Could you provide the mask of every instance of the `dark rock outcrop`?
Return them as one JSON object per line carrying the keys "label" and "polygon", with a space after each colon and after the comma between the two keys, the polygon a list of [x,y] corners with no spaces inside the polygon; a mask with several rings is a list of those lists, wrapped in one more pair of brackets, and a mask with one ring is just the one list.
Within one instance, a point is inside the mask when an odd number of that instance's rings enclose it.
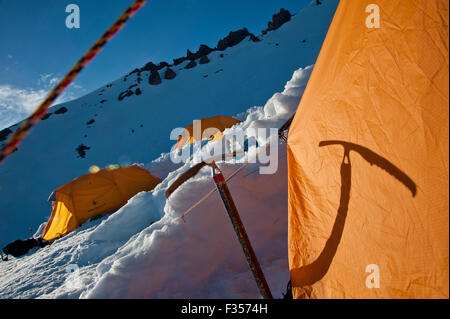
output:
{"label": "dark rock outcrop", "polygon": [[250,33],[250,40],[254,42],[260,42],[261,40],[253,34]]}
{"label": "dark rock outcrop", "polygon": [[[173,59],[174,63],[173,65],[176,66],[182,63],[187,60],[193,61],[208,55],[210,53],[214,51],[216,49],[213,49],[206,45],[202,44],[201,44],[197,52],[193,53],[188,49],[185,57],[181,57],[179,58]],[[196,64],[195,65],[191,64],[187,64],[189,65],[188,69],[194,67]]]}
{"label": "dark rock outcrop", "polygon": [[247,28],[244,28],[236,31],[231,31],[226,37],[218,42],[217,46],[217,50],[222,51],[223,51],[228,48],[234,46],[238,44],[249,35],[251,39],[257,39],[258,42],[260,40],[258,39],[247,30]]}
{"label": "dark rock outcrop", "polygon": [[273,15],[272,17],[272,21],[268,22],[268,26],[267,29],[262,31],[263,34],[266,34],[267,32],[275,30],[282,26],[286,22],[290,21],[292,15],[289,11],[284,9],[285,8],[281,8],[279,12],[279,13]]}
{"label": "dark rock outcrop", "polygon": [[168,67],[170,66],[167,62],[163,61],[162,63],[161,61],[157,67],[158,70],[160,70],[164,68],[164,67]]}
{"label": "dark rock outcrop", "polygon": [[202,57],[206,56],[214,50],[208,46],[202,44],[201,46],[200,44],[199,50],[195,53],[194,54],[189,51],[191,50],[187,50],[187,59],[191,60],[195,60]]}
{"label": "dark rock outcrop", "polygon": [[67,112],[67,108],[66,107],[62,107],[60,108],[53,113],[57,114],[63,114]]}
{"label": "dark rock outcrop", "polygon": [[206,56],[202,56],[199,60],[199,64],[205,64],[210,62],[210,58],[209,60],[208,56],[204,55]]}
{"label": "dark rock outcrop", "polygon": [[140,71],[149,71],[153,72],[159,70],[157,69],[158,67],[152,62],[148,62],[145,66],[140,69]]}
{"label": "dark rock outcrop", "polygon": [[14,132],[8,128],[5,129],[1,130],[0,133],[0,141],[2,141],[6,140],[8,136],[12,133]]}
{"label": "dark rock outcrop", "polygon": [[164,78],[168,80],[174,79],[176,77],[176,73],[170,68],[167,68],[164,75]]}
{"label": "dark rock outcrop", "polygon": [[161,83],[162,81],[158,71],[156,70],[154,71],[152,71],[149,77],[149,84],[152,85],[157,85]]}
{"label": "dark rock outcrop", "polygon": [[129,90],[127,90],[121,93],[120,94],[118,98],[119,101],[121,101],[125,98],[130,96],[134,94],[133,91]]}
{"label": "dark rock outcrop", "polygon": [[176,66],[182,63],[188,59],[186,57],[183,57],[174,59],[173,58],[174,64]]}
{"label": "dark rock outcrop", "polygon": [[[141,72],[146,71],[150,71],[153,76],[152,83],[154,80],[155,84],[159,84],[157,78],[159,77],[154,73],[156,72],[164,68],[164,67],[168,67],[172,65],[164,61],[161,62],[157,65],[150,61],[140,69],[136,69],[130,72],[127,76],[128,76],[135,73],[137,74],[137,82],[139,85],[142,81]],[[138,85],[136,83],[135,85],[130,87],[129,89],[133,88],[134,87]]]}
{"label": "dark rock outcrop", "polygon": [[46,113],[42,118],[41,120],[46,120],[53,114],[51,113]]}
{"label": "dark rock outcrop", "polygon": [[[188,60],[189,62],[183,69],[190,69],[196,66],[198,60],[198,63],[203,64],[210,62],[208,54],[214,51],[223,51],[238,44],[247,37],[249,37],[250,41],[257,42],[261,41],[260,38],[249,32],[247,28],[244,28],[236,31],[232,31],[224,38],[220,40],[215,48],[211,48],[207,45],[201,44],[198,50],[194,53],[187,48],[186,56],[173,59],[173,64],[170,64],[164,61],[157,65],[152,62],[148,62],[144,67],[131,71],[126,77],[137,72],[137,82],[141,83],[142,79],[140,76],[140,72],[145,71],[150,71],[149,82],[150,85],[159,85],[162,81],[158,71],[162,70],[163,68],[167,67],[164,76],[165,79],[173,79],[176,75],[174,71],[169,67],[177,66]],[[282,25],[291,19],[292,15],[288,10],[281,8],[280,11],[272,16],[272,20],[268,24],[268,28],[262,31],[262,35],[270,31],[278,29]],[[226,55],[220,54],[221,59]],[[316,1],[319,5],[319,0]],[[179,70],[183,70],[180,67]]]}
{"label": "dark rock outcrop", "polygon": [[196,66],[198,64],[194,61],[196,60],[193,60],[187,64],[184,68],[185,69],[190,69]]}
{"label": "dark rock outcrop", "polygon": [[199,49],[197,53],[196,54],[200,56],[204,56],[207,55],[213,51],[214,51],[213,49],[206,45],[201,44]]}
{"label": "dark rock outcrop", "polygon": [[77,157],[81,158],[85,158],[86,156],[86,150],[89,150],[90,148],[90,147],[83,145],[85,144],[81,144],[76,148],[76,152],[77,152],[79,156]]}
{"label": "dark rock outcrop", "polygon": [[126,75],[128,76],[133,74],[136,73],[140,72],[140,69],[137,68],[135,69],[128,74]]}
{"label": "dark rock outcrop", "polygon": [[194,60],[196,59],[193,53],[188,49],[187,51],[186,58],[190,60]]}

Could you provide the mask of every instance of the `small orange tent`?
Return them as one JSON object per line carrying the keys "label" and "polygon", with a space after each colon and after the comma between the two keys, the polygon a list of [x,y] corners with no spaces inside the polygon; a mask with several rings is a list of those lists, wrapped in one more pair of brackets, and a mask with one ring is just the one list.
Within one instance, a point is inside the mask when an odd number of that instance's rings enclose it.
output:
{"label": "small orange tent", "polygon": [[[218,115],[210,118],[206,118],[196,121],[192,124],[185,128],[185,132],[184,136],[180,136],[179,140],[175,146],[175,149],[181,148],[187,144],[202,140],[204,138],[209,138],[213,141],[221,140],[222,136],[222,132],[227,128],[229,128],[238,123],[241,122],[235,118]],[[198,129],[195,128],[198,124]]]}
{"label": "small orange tent", "polygon": [[155,188],[161,181],[146,170],[136,165],[113,168],[106,168],[94,173],[83,175],[60,187],[54,192],[55,196],[55,204],[50,218],[42,234],[42,238],[46,240],[51,240],[62,236],[70,232],[94,216],[103,215],[116,211],[121,207],[126,204],[128,200],[136,194],[142,191],[149,191]]}
{"label": "small orange tent", "polygon": [[294,298],[449,298],[449,28],[449,0],[342,0],[338,7],[292,124],[288,138],[289,227],[288,234],[289,262]]}

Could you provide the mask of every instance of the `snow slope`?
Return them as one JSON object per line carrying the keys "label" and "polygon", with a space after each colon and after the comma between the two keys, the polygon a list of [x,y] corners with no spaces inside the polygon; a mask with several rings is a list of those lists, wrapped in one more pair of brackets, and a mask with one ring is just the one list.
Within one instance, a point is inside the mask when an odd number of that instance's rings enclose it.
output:
{"label": "snow slope", "polygon": [[[172,128],[187,126],[194,119],[220,114],[239,117],[243,122],[236,126],[246,130],[256,127],[279,127],[295,111],[337,5],[338,0],[328,0],[321,6],[310,5],[280,28],[261,37],[262,41],[256,43],[245,40],[224,52],[222,59],[217,51],[210,54],[210,63],[187,70],[176,68],[177,77],[158,86],[150,86],[145,73],[139,86],[143,93],[118,101],[117,96],[135,82],[135,74],[118,80],[82,98],[53,108],[67,107],[67,113],[53,115],[38,125],[14,154],[0,168],[0,246],[15,239],[28,237],[28,227],[32,225],[38,235],[50,213],[47,197],[52,190],[79,175],[86,173],[91,165],[97,165],[141,163],[164,180],[154,191],[137,195],[115,214],[85,225],[51,245],[21,258],[0,264],[0,297],[15,298],[131,298],[135,297],[166,298],[203,297],[216,298],[257,298],[259,294],[217,192],[189,214],[184,222],[178,217],[213,187],[209,170],[205,168],[166,200],[164,192],[178,176],[195,163],[175,165],[170,162],[168,150],[175,143],[168,138]],[[279,145],[278,170],[274,175],[262,175],[258,173],[259,164],[251,164],[230,181],[229,186],[274,295],[280,297],[289,278],[287,263],[287,188],[286,156],[284,145]],[[81,143],[90,147],[85,158],[78,158],[75,149]],[[221,167],[227,177],[240,163],[222,163]],[[282,93],[272,94],[280,90],[290,78]],[[87,125],[92,118],[96,122]]]}
{"label": "snow slope", "polygon": [[[117,212],[100,221],[90,222],[51,245],[19,259],[0,264],[0,272],[9,274],[0,282],[1,293],[10,298],[74,298],[259,298],[259,293],[220,198],[216,192],[185,217],[185,222],[180,217],[184,212],[210,190],[214,188],[209,169],[205,168],[196,176],[183,185],[166,200],[165,191],[182,173],[194,165],[196,161],[190,161],[169,174],[161,184],[152,192],[138,194]],[[259,174],[259,163],[250,164],[228,183],[229,187],[270,286],[276,297],[280,297],[289,279],[287,251],[287,173],[285,145],[280,143],[278,153],[278,168],[275,174]],[[245,121],[226,131],[225,139],[237,129],[243,129],[249,132],[251,128],[281,126],[295,110],[312,70],[310,66],[296,71],[282,93],[275,94],[264,106],[248,109]],[[243,159],[219,163],[226,177],[242,164]],[[163,154],[155,163],[170,162],[168,154]],[[77,277],[72,276],[75,266]],[[266,141],[259,138],[262,146]]]}

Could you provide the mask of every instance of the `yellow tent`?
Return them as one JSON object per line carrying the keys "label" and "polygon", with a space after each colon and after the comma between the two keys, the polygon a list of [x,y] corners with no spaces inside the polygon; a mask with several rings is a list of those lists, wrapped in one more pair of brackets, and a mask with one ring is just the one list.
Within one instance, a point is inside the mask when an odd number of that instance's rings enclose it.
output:
{"label": "yellow tent", "polygon": [[449,298],[449,94],[449,0],[341,0],[291,127],[288,139],[289,197],[289,227],[288,236],[289,262],[294,298]]}
{"label": "yellow tent", "polygon": [[[229,128],[238,123],[240,123],[240,121],[231,117],[221,116],[223,115],[218,115],[213,117],[201,119],[194,123],[185,128],[185,132],[184,136],[180,136],[179,140],[175,146],[175,149],[180,148],[189,143],[201,140],[204,138],[209,138],[213,141],[221,140],[222,136],[222,132],[227,128]],[[195,130],[194,124],[198,125],[199,129]]]}
{"label": "yellow tent", "polygon": [[136,165],[130,165],[111,169],[106,168],[94,173],[83,175],[60,187],[54,192],[55,196],[55,202],[51,216],[42,234],[42,239],[49,240],[57,238],[70,232],[94,216],[103,215],[116,211],[121,207],[126,204],[128,200],[136,194],[142,191],[149,191],[155,188],[161,181],[146,170]]}

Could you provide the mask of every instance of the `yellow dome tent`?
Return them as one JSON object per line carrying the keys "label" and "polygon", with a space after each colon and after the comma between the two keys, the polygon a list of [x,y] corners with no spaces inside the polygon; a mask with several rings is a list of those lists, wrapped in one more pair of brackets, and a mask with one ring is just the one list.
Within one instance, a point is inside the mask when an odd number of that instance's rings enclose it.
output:
{"label": "yellow dome tent", "polygon": [[114,168],[108,168],[102,169],[97,172],[84,175],[77,178],[55,190],[55,202],[51,216],[42,234],[42,238],[46,240],[50,240],[58,238],[72,231],[85,222],[94,216],[103,215],[114,212],[127,203],[128,200],[136,194],[142,191],[149,191],[155,188],[161,181],[146,170],[136,165],[132,165]]}
{"label": "yellow dome tent", "polygon": [[197,121],[196,125],[200,124],[199,125],[199,130],[194,132],[194,123],[185,128],[185,132],[184,136],[180,136],[179,140],[175,146],[175,149],[180,148],[184,146],[189,143],[193,143],[200,140],[204,138],[209,138],[213,141],[221,140],[222,136],[222,132],[227,128],[229,128],[238,123],[240,123],[240,121],[234,118],[220,115],[209,118],[205,118]]}
{"label": "yellow dome tent", "polygon": [[341,0],[291,127],[288,138],[289,225],[288,238],[289,262],[293,294],[294,298],[449,298],[449,21],[449,0]]}

